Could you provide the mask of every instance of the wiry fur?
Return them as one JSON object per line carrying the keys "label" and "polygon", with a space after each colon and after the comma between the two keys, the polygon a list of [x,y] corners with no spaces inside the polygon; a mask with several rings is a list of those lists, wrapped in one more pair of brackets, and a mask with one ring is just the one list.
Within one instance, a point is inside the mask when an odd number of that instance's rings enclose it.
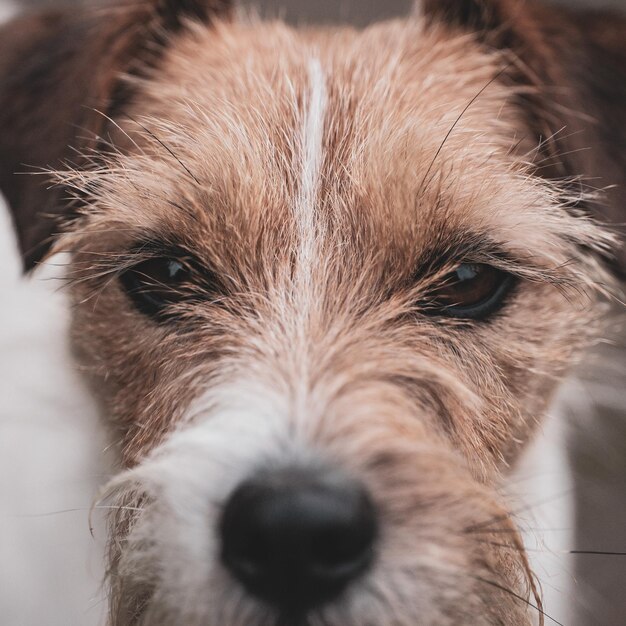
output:
{"label": "wiry fur", "polygon": [[[75,254],[76,341],[97,376],[107,371],[104,396],[123,431],[125,462],[134,464],[151,453],[126,479],[144,509],[121,518],[121,528],[133,527],[126,541],[115,546],[112,572],[114,624],[228,624],[273,623],[272,613],[241,596],[216,562],[214,541],[205,530],[236,483],[261,464],[327,459],[366,480],[386,519],[380,562],[370,576],[338,605],[311,619],[311,624],[455,624],[473,614],[474,623],[528,624],[527,605],[498,586],[526,599],[532,586],[515,533],[492,489],[543,412],[559,374],[587,335],[595,316],[587,298],[599,276],[593,262],[579,253],[576,246],[604,246],[607,241],[590,221],[567,213],[559,189],[532,176],[517,145],[522,132],[507,89],[494,80],[500,61],[436,30],[424,33],[420,23],[379,25],[362,33],[298,34],[281,25],[218,25],[215,32],[197,31],[178,41],[156,78],[141,85],[141,107],[123,124],[126,155],[113,154],[103,168],[64,179],[90,198],[90,211],[64,242]],[[128,245],[157,238],[186,247],[223,278],[227,297],[186,312],[187,326],[161,329],[134,314],[113,278],[129,262]],[[414,310],[421,294],[466,254],[474,261],[497,262],[526,278],[505,316],[484,327],[429,320]],[[429,276],[432,258],[449,260]],[[423,264],[423,278],[414,283],[411,276]],[[480,94],[455,125],[463,109]]]}
{"label": "wiry fur", "polygon": [[[378,25],[364,30],[296,31],[277,23],[215,21],[211,29],[193,24],[164,52],[157,71],[127,77],[135,96],[126,114],[115,119],[105,152],[84,155],[93,165],[57,172],[57,179],[88,207],[57,245],[72,252],[70,284],[75,303],[73,341],[120,438],[125,473],[113,481],[108,493],[120,507],[112,522],[111,626],[248,626],[280,623],[273,611],[246,596],[218,562],[215,531],[222,506],[236,485],[260,467],[333,463],[366,483],[381,514],[382,534],[375,567],[339,600],[306,618],[309,626],[526,625],[542,614],[541,601],[516,530],[499,495],[502,478],[532,434],[559,379],[594,332],[601,307],[592,306],[607,280],[593,253],[606,251],[612,238],[589,218],[572,210],[575,199],[565,186],[536,176],[536,143],[517,104],[518,91],[503,79],[504,57],[481,47],[472,37],[415,19]],[[208,301],[181,306],[179,324],[156,324],[135,311],[116,277],[148,254],[154,240],[194,255],[218,277],[219,288]],[[463,261],[493,264],[521,278],[504,311],[484,325],[424,316],[423,295]]]}

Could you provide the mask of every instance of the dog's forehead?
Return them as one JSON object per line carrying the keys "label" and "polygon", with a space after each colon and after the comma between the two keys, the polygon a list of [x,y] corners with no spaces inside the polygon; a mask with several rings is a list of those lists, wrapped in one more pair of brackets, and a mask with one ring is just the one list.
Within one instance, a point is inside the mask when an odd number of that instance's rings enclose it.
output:
{"label": "dog's forehead", "polygon": [[[141,193],[142,212],[132,215],[149,229],[182,232],[195,248],[207,242],[217,255],[239,246],[264,254],[303,232],[313,232],[321,222],[342,241],[397,255],[414,255],[437,239],[460,232],[496,234],[517,225],[516,242],[524,239],[523,218],[513,203],[532,206],[535,200],[518,201],[520,181],[513,178],[511,148],[520,138],[522,125],[509,105],[510,93],[497,80],[497,62],[465,37],[453,37],[435,29],[424,30],[420,22],[389,22],[360,32],[347,29],[298,31],[281,24],[222,24],[178,38],[130,116],[151,148],[136,156],[137,181],[124,187],[124,194]],[[529,237],[536,236],[535,219],[529,215]],[[126,175],[133,175],[132,158],[125,166]],[[194,220],[185,222],[185,212],[195,213]],[[129,198],[119,203],[123,212]]]}

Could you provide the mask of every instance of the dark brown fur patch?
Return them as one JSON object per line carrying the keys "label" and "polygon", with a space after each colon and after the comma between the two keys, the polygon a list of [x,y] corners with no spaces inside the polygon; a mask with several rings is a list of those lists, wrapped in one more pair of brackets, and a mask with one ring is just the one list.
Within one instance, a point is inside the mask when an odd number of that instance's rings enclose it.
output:
{"label": "dark brown fur patch", "polygon": [[58,186],[52,188],[44,170],[55,169],[71,164],[84,167],[97,150],[105,148],[110,124],[108,118],[117,116],[133,95],[128,82],[119,80],[122,74],[146,75],[156,63],[168,39],[168,32],[179,30],[185,18],[206,19],[214,13],[224,14],[230,3],[220,0],[174,2],[161,0],[155,3],[113,4],[80,11],[75,8],[25,16],[0,28],[0,188],[6,196],[13,214],[26,267],[31,268],[44,256],[59,225],[59,217],[67,217],[71,207],[64,189]]}

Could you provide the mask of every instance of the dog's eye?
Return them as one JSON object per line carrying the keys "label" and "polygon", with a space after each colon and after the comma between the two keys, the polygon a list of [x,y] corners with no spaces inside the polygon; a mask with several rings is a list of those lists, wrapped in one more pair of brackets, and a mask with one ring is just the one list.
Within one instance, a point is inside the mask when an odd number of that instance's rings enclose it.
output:
{"label": "dog's eye", "polygon": [[511,274],[486,264],[461,264],[452,272],[445,277],[441,285],[433,291],[430,305],[427,309],[429,313],[443,315],[456,318],[477,320],[484,319],[497,311],[502,305],[514,282],[514,278]]}
{"label": "dog's eye", "polygon": [[122,285],[139,311],[147,315],[155,317],[161,316],[168,306],[181,301],[188,293],[191,286],[191,272],[189,266],[182,260],[164,257],[150,259],[132,267],[121,274],[120,279]]}

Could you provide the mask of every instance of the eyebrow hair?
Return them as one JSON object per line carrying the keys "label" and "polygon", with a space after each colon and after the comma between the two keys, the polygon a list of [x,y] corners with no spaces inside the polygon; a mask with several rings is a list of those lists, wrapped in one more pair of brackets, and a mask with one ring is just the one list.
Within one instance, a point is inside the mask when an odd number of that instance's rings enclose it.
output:
{"label": "eyebrow hair", "polygon": [[176,243],[174,238],[168,241],[161,238],[147,238],[144,242],[139,243],[132,247],[120,258],[125,258],[126,262],[123,267],[118,268],[118,272],[129,268],[138,263],[152,259],[162,257],[173,258],[184,261],[192,272],[202,281],[208,281],[214,284],[219,284],[223,290],[226,286],[225,277],[211,267],[209,263],[200,259],[196,253],[187,246],[181,243]]}
{"label": "eyebrow hair", "polygon": [[456,235],[452,240],[444,242],[436,242],[421,254],[418,265],[413,274],[413,278],[426,278],[432,277],[446,270],[452,270],[457,266],[463,263],[474,263],[489,264],[528,280],[550,284],[560,287],[572,286],[573,277],[568,275],[564,270],[568,265],[567,261],[560,265],[552,267],[547,267],[530,256],[522,257],[513,253],[503,245],[484,235],[467,231]]}
{"label": "eyebrow hair", "polygon": [[161,237],[153,237],[146,233],[146,238],[135,237],[133,243],[121,250],[105,252],[82,251],[82,253],[94,258],[93,262],[86,261],[81,264],[83,268],[88,266],[99,271],[92,277],[104,280],[108,280],[119,275],[141,263],[159,257],[185,258],[189,259],[191,267],[200,273],[212,274],[211,268],[199,260],[196,254],[186,246],[174,242],[174,238],[168,242]]}
{"label": "eyebrow hair", "polygon": [[196,257],[195,253],[182,243],[176,243],[174,237],[170,240],[159,237],[147,237],[143,240],[140,240],[133,244],[127,252],[128,256],[139,256],[149,258],[153,258],[156,256],[170,256],[174,257],[187,256],[191,257],[195,259]]}
{"label": "eyebrow hair", "polygon": [[[521,256],[507,249],[505,245],[484,234],[469,229],[452,232],[441,229],[438,240],[431,241],[429,246],[420,253],[414,268],[407,273],[405,286],[410,287],[418,281],[432,281],[453,270],[461,264],[468,263],[491,265],[525,280],[552,285],[560,289],[576,287],[576,274],[567,271],[569,263],[566,258],[562,264],[549,267],[544,260],[539,263],[539,257]],[[176,232],[157,232],[148,228],[142,233],[138,232],[124,250],[104,254],[92,265],[99,266],[98,276],[102,279],[114,278],[141,262],[160,256],[186,258],[198,277],[205,276],[226,286],[230,280],[218,270],[214,270],[209,262],[202,260],[189,244],[182,243]]]}

